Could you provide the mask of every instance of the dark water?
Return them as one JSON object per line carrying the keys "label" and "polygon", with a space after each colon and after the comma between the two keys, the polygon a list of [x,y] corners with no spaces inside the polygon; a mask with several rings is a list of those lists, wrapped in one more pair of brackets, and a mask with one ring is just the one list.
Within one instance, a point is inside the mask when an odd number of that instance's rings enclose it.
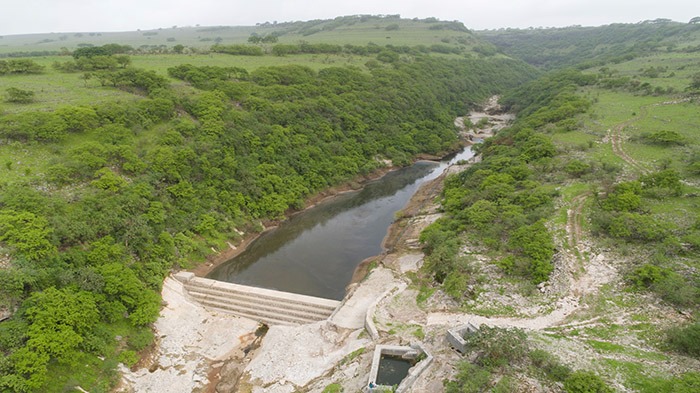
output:
{"label": "dark water", "polygon": [[400,357],[383,355],[380,359],[379,368],[378,368],[376,384],[381,385],[390,386],[399,385],[404,378],[408,375],[408,371],[415,364],[410,360],[403,359]]}
{"label": "dark water", "polygon": [[244,252],[214,269],[207,277],[212,279],[332,299],[342,299],[356,267],[364,259],[382,253],[381,244],[389,226],[394,220],[394,213],[403,208],[422,183],[438,177],[449,163],[473,157],[469,147],[441,163],[419,162],[410,167],[389,173],[380,179],[369,183],[360,191],[342,194],[313,208],[292,217],[273,230],[264,234],[250,244]]}

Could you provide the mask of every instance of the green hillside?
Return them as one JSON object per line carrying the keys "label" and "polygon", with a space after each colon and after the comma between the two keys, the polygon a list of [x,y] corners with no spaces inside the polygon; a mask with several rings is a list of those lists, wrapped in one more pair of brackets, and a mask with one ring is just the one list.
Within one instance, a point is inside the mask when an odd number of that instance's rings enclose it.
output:
{"label": "green hillside", "polygon": [[700,26],[695,17],[691,23],[681,23],[663,19],[646,21],[635,24],[614,24],[597,27],[585,27],[577,26],[561,28],[535,29],[506,29],[479,31],[479,36],[494,45],[500,52],[520,58],[533,65],[549,69],[568,66],[589,67],[622,62],[649,55],[664,53],[691,54],[700,52]]}
{"label": "green hillside", "polygon": [[[470,49],[478,43],[471,33],[459,22],[446,22],[431,18],[416,20],[401,19],[397,16],[380,16],[362,15],[340,17],[330,20],[318,20],[301,22],[265,23],[254,26],[209,26],[185,27],[169,26],[158,29],[132,32],[68,32],[41,34],[7,36],[0,38],[0,56],[6,56],[20,52],[38,54],[60,54],[63,50],[71,51],[81,47],[102,45],[113,43],[131,46],[137,50],[148,52],[162,52],[171,50],[176,45],[182,45],[193,50],[207,50],[214,44],[246,44],[251,36],[267,37],[272,36],[276,37],[278,43],[295,44],[300,42],[348,45],[365,45],[372,43],[379,45],[412,46],[422,45],[429,47],[433,45],[444,45],[451,48]],[[269,46],[263,42],[263,46]]]}
{"label": "green hillside", "polygon": [[[588,391],[691,392],[699,388],[698,359],[700,355],[700,244],[698,240],[700,217],[700,138],[700,52],[698,48],[700,25],[657,20],[638,24],[522,30],[512,29],[478,32],[498,50],[550,71],[540,78],[506,94],[501,102],[519,115],[515,124],[479,146],[483,161],[446,180],[442,203],[447,214],[422,233],[427,259],[420,280],[423,298],[437,289],[452,297],[463,311],[501,323],[505,317],[511,326],[536,325],[530,330],[493,328],[467,339],[473,347],[447,391],[480,391],[494,385],[503,391],[517,390],[522,380],[530,378],[553,391],[580,392]],[[581,306],[557,323],[548,322],[564,299],[574,298]],[[539,326],[525,314],[538,307],[550,310],[534,314],[544,320]]]}
{"label": "green hillside", "polygon": [[[92,392],[109,390],[115,383],[117,362],[132,366],[153,338],[150,327],[159,314],[161,282],[171,269],[193,267],[211,253],[241,239],[241,234],[261,231],[262,225],[303,207],[306,200],[330,187],[375,173],[391,161],[396,167],[410,164],[419,154],[442,155],[460,145],[452,120],[483,100],[534,78],[538,72],[523,62],[503,56],[483,56],[471,50],[481,42],[460,24],[430,20],[416,21],[387,17],[346,17],[328,21],[296,22],[237,28],[175,28],[145,32],[2,37],[4,58],[0,58],[0,191],[0,253],[4,255],[0,272],[0,309],[13,317],[0,324],[0,392],[62,392],[79,386]],[[252,33],[254,37],[278,42],[248,43]]]}
{"label": "green hillside", "polygon": [[[401,276],[412,283],[401,295],[411,294],[407,325],[395,324],[381,333],[393,340],[410,325],[411,337],[439,346],[432,382],[450,392],[511,391],[594,392],[696,392],[700,385],[700,137],[700,25],[659,20],[606,26],[472,32],[457,22],[364,15],[303,22],[264,23],[247,27],[175,27],[124,33],[59,33],[0,37],[0,318],[0,392],[111,391],[119,379],[117,364],[134,365],[155,341],[151,328],[162,306],[159,295],[164,278],[170,271],[195,267],[220,250],[304,207],[308,200],[333,187],[373,176],[390,164],[400,168],[425,155],[438,156],[455,150],[461,144],[453,121],[498,93],[502,107],[518,116],[515,122],[474,148],[482,159],[444,180],[440,217],[419,236],[425,256],[421,270]],[[443,348],[444,326],[417,323],[429,316],[483,321],[485,328],[468,338],[470,351],[464,358]],[[327,386],[358,388],[336,374]],[[475,129],[489,127],[487,119],[465,126]],[[397,226],[410,222],[397,214]]]}

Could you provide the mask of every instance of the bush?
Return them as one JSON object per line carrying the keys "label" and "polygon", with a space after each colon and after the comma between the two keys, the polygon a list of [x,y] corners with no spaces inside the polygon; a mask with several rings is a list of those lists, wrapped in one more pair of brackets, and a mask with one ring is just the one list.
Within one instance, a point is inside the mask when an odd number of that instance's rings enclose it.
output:
{"label": "bush", "polygon": [[7,96],[6,99],[7,102],[23,104],[27,104],[33,102],[35,94],[33,91],[20,89],[18,88],[11,87],[6,89]]}
{"label": "bush", "polygon": [[576,371],[569,376],[564,382],[564,390],[568,393],[612,393],[613,391],[599,376],[592,372],[588,371]]}
{"label": "bush", "polygon": [[529,356],[532,363],[538,370],[542,370],[548,377],[555,381],[564,381],[571,375],[572,371],[569,367],[561,364],[557,358],[544,350],[537,349],[530,352]]}
{"label": "bush", "polygon": [[664,131],[658,131],[648,135],[645,135],[642,137],[645,143],[664,146],[679,145],[681,146],[686,144],[685,138],[680,134],[674,131],[662,130]]}
{"label": "bush", "polygon": [[637,268],[629,275],[628,279],[635,288],[638,289],[648,288],[655,284],[660,282],[668,276],[670,272],[668,269],[647,263]]}
{"label": "bush", "polygon": [[571,160],[564,168],[566,173],[573,177],[579,177],[590,171],[591,167],[590,164],[583,162],[579,160]]}
{"label": "bush", "polygon": [[130,348],[136,351],[140,351],[146,348],[152,343],[154,339],[154,335],[152,331],[149,327],[142,327],[144,328],[139,328],[136,332],[128,337],[128,344]]}
{"label": "bush", "polygon": [[119,362],[123,363],[125,365],[130,368],[134,366],[139,360],[139,356],[138,355],[135,351],[130,350],[126,350],[122,352],[121,352],[118,357]]}
{"label": "bush", "polygon": [[659,222],[649,215],[645,215],[634,213],[625,212],[613,218],[610,223],[608,230],[610,236],[625,239],[629,241],[656,242],[664,240],[669,234],[671,228],[669,223]]}
{"label": "bush", "polygon": [[489,384],[491,379],[491,373],[487,370],[466,361],[464,361],[459,364],[459,369],[455,380],[446,382],[445,385],[445,393],[479,393],[484,391]]}
{"label": "bush", "polygon": [[495,327],[481,326],[477,332],[465,338],[469,351],[478,353],[476,363],[485,367],[492,368],[502,367],[510,364],[517,363],[524,359],[528,353],[528,347],[527,336],[523,330],[515,328],[510,329]]}
{"label": "bush", "polygon": [[696,322],[681,328],[674,328],[668,332],[667,340],[672,347],[679,352],[684,353],[697,358],[700,358],[700,322]]}

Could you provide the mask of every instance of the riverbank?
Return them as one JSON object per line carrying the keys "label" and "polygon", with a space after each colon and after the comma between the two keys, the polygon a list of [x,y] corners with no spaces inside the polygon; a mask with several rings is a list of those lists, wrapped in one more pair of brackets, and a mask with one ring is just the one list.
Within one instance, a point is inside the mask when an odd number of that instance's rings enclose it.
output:
{"label": "riverbank", "polygon": [[[366,175],[359,175],[350,180],[320,192],[310,197],[305,201],[304,208],[296,210],[288,210],[283,219],[262,221],[263,231],[242,233],[242,237],[238,242],[232,241],[227,241],[228,246],[220,250],[213,249],[213,253],[206,257],[205,261],[190,269],[185,269],[200,277],[205,277],[220,265],[236,257],[246,250],[248,246],[261,236],[270,231],[275,229],[283,222],[297,215],[344,194],[361,190],[369,183],[376,181],[392,172],[402,169],[402,167],[394,166],[388,160],[385,166],[377,169]],[[443,157],[454,154],[457,150],[451,152],[447,152],[442,156],[438,156],[423,154],[418,155],[413,162],[428,161],[433,162],[438,161]],[[472,143],[466,140],[458,146],[461,148]]]}
{"label": "riverbank", "polygon": [[[374,258],[378,266],[367,265],[368,274],[356,274],[357,278],[341,306],[330,320],[302,326],[271,326],[257,350],[245,350],[251,346],[258,324],[252,321],[206,310],[191,301],[173,279],[168,278],[163,288],[163,301],[167,304],[155,326],[158,343],[153,355],[156,360],[148,367],[134,371],[123,370],[124,381],[120,392],[160,391],[157,380],[167,381],[168,392],[245,392],[262,393],[321,392],[328,384],[338,382],[352,391],[360,390],[365,384],[371,361],[371,349],[374,344],[366,335],[364,328],[368,310],[385,297],[392,287],[396,293],[405,294],[414,292],[404,274],[418,269],[422,262],[422,254],[418,249],[417,237],[421,230],[440,215],[436,213],[440,205],[434,203],[442,188],[444,175],[423,185],[404,208],[403,213],[390,227],[384,240],[385,253]],[[210,261],[209,270],[242,250],[261,234],[248,235],[236,248],[214,256]],[[325,192],[310,200],[307,209],[326,199],[358,188],[349,183]],[[406,304],[400,311],[420,328],[428,322],[415,309],[415,305]],[[222,337],[226,340],[224,355],[206,346],[223,346],[206,338],[211,336]],[[409,343],[413,334],[403,330],[393,336],[392,342]],[[387,168],[384,172],[364,181],[372,181],[395,168]],[[376,311],[386,313],[383,306]],[[206,270],[199,270],[200,274],[206,274]],[[184,309],[190,312],[177,312]]]}

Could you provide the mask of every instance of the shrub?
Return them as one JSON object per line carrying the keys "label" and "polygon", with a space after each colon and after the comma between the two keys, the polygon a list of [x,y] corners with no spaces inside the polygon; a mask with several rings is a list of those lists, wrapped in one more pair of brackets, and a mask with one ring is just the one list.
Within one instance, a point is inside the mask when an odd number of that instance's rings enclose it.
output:
{"label": "shrub", "polygon": [[528,347],[527,336],[523,330],[515,328],[505,328],[482,326],[476,333],[466,337],[467,347],[473,352],[478,352],[476,363],[485,367],[491,368],[502,367],[513,363],[517,363],[524,359],[528,353]]}
{"label": "shrub", "polygon": [[459,369],[455,380],[446,382],[445,385],[445,393],[476,393],[483,392],[489,384],[491,379],[491,372],[476,365],[472,364],[467,361],[464,361],[459,364]]}
{"label": "shrub", "polygon": [[7,102],[23,104],[27,104],[33,102],[35,94],[32,90],[25,90],[13,87],[11,87],[6,89],[7,96],[6,99]]}
{"label": "shrub", "polygon": [[681,145],[681,146],[686,144],[685,138],[680,134],[674,131],[661,130],[648,135],[644,135],[642,138],[646,143],[651,144],[666,146],[677,145]]}
{"label": "shrub", "polygon": [[149,327],[142,327],[144,328],[139,328],[136,332],[128,337],[128,343],[129,347],[136,351],[140,351],[146,348],[152,343],[154,339],[154,335],[152,331]]}
{"label": "shrub", "polygon": [[555,381],[564,381],[571,375],[572,371],[569,367],[562,365],[556,357],[546,351],[539,349],[537,349],[530,352],[529,356],[532,363],[537,369],[541,370],[550,378]]}
{"label": "shrub", "polygon": [[139,356],[138,355],[135,351],[130,350],[126,350],[122,352],[121,352],[118,357],[119,362],[123,363],[125,365],[130,368],[134,366],[139,360]]}
{"label": "shrub", "polygon": [[696,322],[681,328],[674,328],[668,332],[668,342],[675,350],[700,359],[700,322]]}
{"label": "shrub", "polygon": [[614,218],[612,220],[608,229],[610,236],[619,238],[623,238],[630,241],[642,241],[646,242],[655,241],[662,241],[668,236],[671,228],[669,223],[661,222],[656,220],[651,216],[634,213],[625,212]]}
{"label": "shrub", "polygon": [[591,167],[590,164],[583,162],[579,160],[571,160],[564,168],[566,173],[573,177],[579,177],[586,173],[590,171]]}
{"label": "shrub", "polygon": [[612,393],[613,391],[599,376],[592,372],[588,371],[576,371],[569,376],[564,382],[564,390],[568,393]]}
{"label": "shrub", "polygon": [[648,288],[668,277],[670,270],[647,263],[635,269],[629,276],[629,280],[636,289]]}

